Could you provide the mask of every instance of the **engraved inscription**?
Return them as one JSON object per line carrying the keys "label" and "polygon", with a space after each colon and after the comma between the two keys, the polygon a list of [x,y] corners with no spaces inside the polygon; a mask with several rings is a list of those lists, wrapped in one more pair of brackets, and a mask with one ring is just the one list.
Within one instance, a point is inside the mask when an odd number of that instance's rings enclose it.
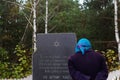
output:
{"label": "engraved inscription", "polygon": [[[67,66],[67,56],[39,56],[39,60],[40,58],[39,63],[39,69],[43,71],[44,71],[44,73],[43,80],[58,80],[60,79],[63,80],[61,79],[66,80],[71,80],[70,76],[68,75],[69,73]],[[64,74],[65,75],[60,75],[60,74]]]}

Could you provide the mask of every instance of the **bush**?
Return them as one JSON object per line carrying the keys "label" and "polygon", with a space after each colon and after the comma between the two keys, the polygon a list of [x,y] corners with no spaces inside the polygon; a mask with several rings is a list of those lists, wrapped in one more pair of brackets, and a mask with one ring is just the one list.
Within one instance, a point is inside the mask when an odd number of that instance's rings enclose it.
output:
{"label": "bush", "polygon": [[9,68],[9,63],[10,65],[9,59],[8,52],[4,49],[0,47],[0,78],[6,78],[6,76],[10,75]]}
{"label": "bush", "polygon": [[115,51],[111,49],[107,49],[106,51],[101,51],[101,52],[106,59],[106,61],[109,71],[113,71],[119,69],[120,69],[120,65],[118,57],[118,55]]}
{"label": "bush", "polygon": [[0,78],[22,78],[27,76],[31,74],[32,70],[31,72],[32,68],[31,62],[32,58],[31,60],[32,51],[28,49],[24,49],[24,45],[16,45],[16,47],[14,53],[14,57],[12,57],[14,61],[14,62],[9,59],[11,59],[8,54],[8,52],[1,48],[0,49]]}
{"label": "bush", "polygon": [[32,51],[30,51],[26,49],[25,51],[24,46],[25,45],[17,45],[15,49],[14,53],[16,56],[16,63],[12,63],[12,68],[13,72],[12,70],[12,76],[10,77],[15,78],[20,78],[25,77],[31,74],[32,65],[31,64],[31,59]]}

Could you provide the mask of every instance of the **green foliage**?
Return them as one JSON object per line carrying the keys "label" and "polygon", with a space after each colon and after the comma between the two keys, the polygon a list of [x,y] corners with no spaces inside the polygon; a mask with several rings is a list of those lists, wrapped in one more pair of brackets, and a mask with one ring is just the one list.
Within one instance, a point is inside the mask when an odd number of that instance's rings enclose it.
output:
{"label": "green foliage", "polygon": [[0,70],[0,78],[20,78],[25,77],[31,74],[32,65],[31,64],[31,55],[32,55],[30,50],[26,49],[25,50],[23,45],[17,45],[14,52],[14,57],[11,58],[14,58],[14,62],[10,62],[11,57],[10,59],[9,56],[7,52],[8,51],[3,50],[5,49],[0,48],[0,54],[1,52],[0,57],[1,57],[0,62],[0,67],[1,65]]}
{"label": "green foliage", "polygon": [[[105,41],[110,41],[114,40],[114,19],[113,21],[114,13],[114,9],[113,11],[114,7],[113,4],[111,0],[107,0],[104,2],[105,1],[93,0],[85,0],[84,3],[83,7],[84,7],[83,13],[87,14],[86,15],[85,20],[86,20],[86,24],[85,26],[89,28],[86,28],[90,31],[87,31],[91,34],[86,36],[90,37],[89,38],[95,41],[95,40],[99,41],[97,40],[102,41],[100,40]],[[109,35],[110,34],[112,35]]]}
{"label": "green foliage", "polygon": [[[77,1],[69,0],[50,0],[49,3],[48,8],[49,6],[49,9],[48,14],[49,12],[48,21],[48,32],[56,33],[57,31],[57,33],[62,32],[76,32],[74,31],[78,29],[76,29],[79,25],[80,27],[80,19],[79,19],[81,15],[80,14],[81,10],[80,12],[79,3],[78,5]],[[44,26],[45,22],[44,24],[45,20],[44,22],[45,12],[45,0],[41,0],[40,5],[38,5],[38,8],[37,8],[39,12],[38,11],[37,17],[38,15],[37,20],[37,24],[38,24],[37,28],[37,32],[44,32]]]}
{"label": "green foliage", "polygon": [[108,49],[105,51],[101,51],[101,53],[105,56],[106,60],[106,62],[108,66],[109,71],[113,71],[119,69],[120,69],[120,65],[118,57],[118,55],[114,50]]}
{"label": "green foliage", "polygon": [[[0,47],[2,47],[7,50],[9,54],[12,54],[16,45],[20,42],[22,36],[26,25],[27,24],[26,21],[27,21],[23,15],[21,15],[19,11],[20,11],[20,10],[19,6],[16,5],[2,0],[0,3]],[[12,1],[17,3],[16,0],[10,0],[12,3]]]}
{"label": "green foliage", "polygon": [[0,61],[4,61],[8,59],[9,59],[8,54],[8,52],[4,49],[0,47]]}
{"label": "green foliage", "polygon": [[4,49],[0,47],[0,78],[5,78],[7,77],[5,76],[10,74],[9,69],[9,63],[10,65],[9,60],[8,52]]}
{"label": "green foliage", "polygon": [[13,78],[19,78],[27,76],[31,74],[31,67],[32,69],[31,60],[31,52],[29,52],[26,50],[25,50],[23,45],[17,45],[14,52],[16,56],[16,63],[13,63],[12,68],[13,66],[12,77]]}

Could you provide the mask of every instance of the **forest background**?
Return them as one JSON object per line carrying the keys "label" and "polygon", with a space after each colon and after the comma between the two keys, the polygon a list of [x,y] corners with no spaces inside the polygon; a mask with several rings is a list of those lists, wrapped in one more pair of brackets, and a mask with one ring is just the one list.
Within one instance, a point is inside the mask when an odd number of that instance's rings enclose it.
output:
{"label": "forest background", "polygon": [[[119,62],[118,58],[117,45],[115,38],[114,19],[114,5],[113,0],[84,0],[83,4],[79,4],[79,0],[47,0],[49,1],[48,8],[48,33],[76,33],[77,37],[77,39],[84,37],[88,38],[91,41],[93,45],[93,49],[100,52],[105,56],[109,70],[110,71],[118,69],[120,69]],[[33,17],[31,9],[32,5],[31,0],[27,0],[24,4],[22,0],[0,0],[0,67],[0,78],[19,78],[27,76],[31,74],[32,65],[31,64],[31,59],[33,51],[32,45],[34,44],[32,42],[33,38],[33,24],[32,26]],[[36,7],[37,15],[36,21],[37,25],[37,33],[44,33],[45,31],[45,0],[37,0],[37,9]],[[120,23],[119,25],[120,19],[119,20],[120,15],[120,3],[118,0],[118,27],[120,31]]]}

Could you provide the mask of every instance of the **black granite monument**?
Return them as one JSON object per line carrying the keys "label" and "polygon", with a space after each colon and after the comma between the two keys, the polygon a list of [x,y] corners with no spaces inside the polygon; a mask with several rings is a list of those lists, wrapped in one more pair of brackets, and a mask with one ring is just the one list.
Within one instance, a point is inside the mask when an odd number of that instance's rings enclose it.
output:
{"label": "black granite monument", "polygon": [[73,53],[74,55],[74,49],[76,42],[76,35],[73,33],[49,33],[47,34],[37,34],[37,51],[33,54],[32,58],[33,58],[32,64],[33,68],[33,80],[72,80],[69,74],[67,63],[68,59],[68,56],[72,55]]}

